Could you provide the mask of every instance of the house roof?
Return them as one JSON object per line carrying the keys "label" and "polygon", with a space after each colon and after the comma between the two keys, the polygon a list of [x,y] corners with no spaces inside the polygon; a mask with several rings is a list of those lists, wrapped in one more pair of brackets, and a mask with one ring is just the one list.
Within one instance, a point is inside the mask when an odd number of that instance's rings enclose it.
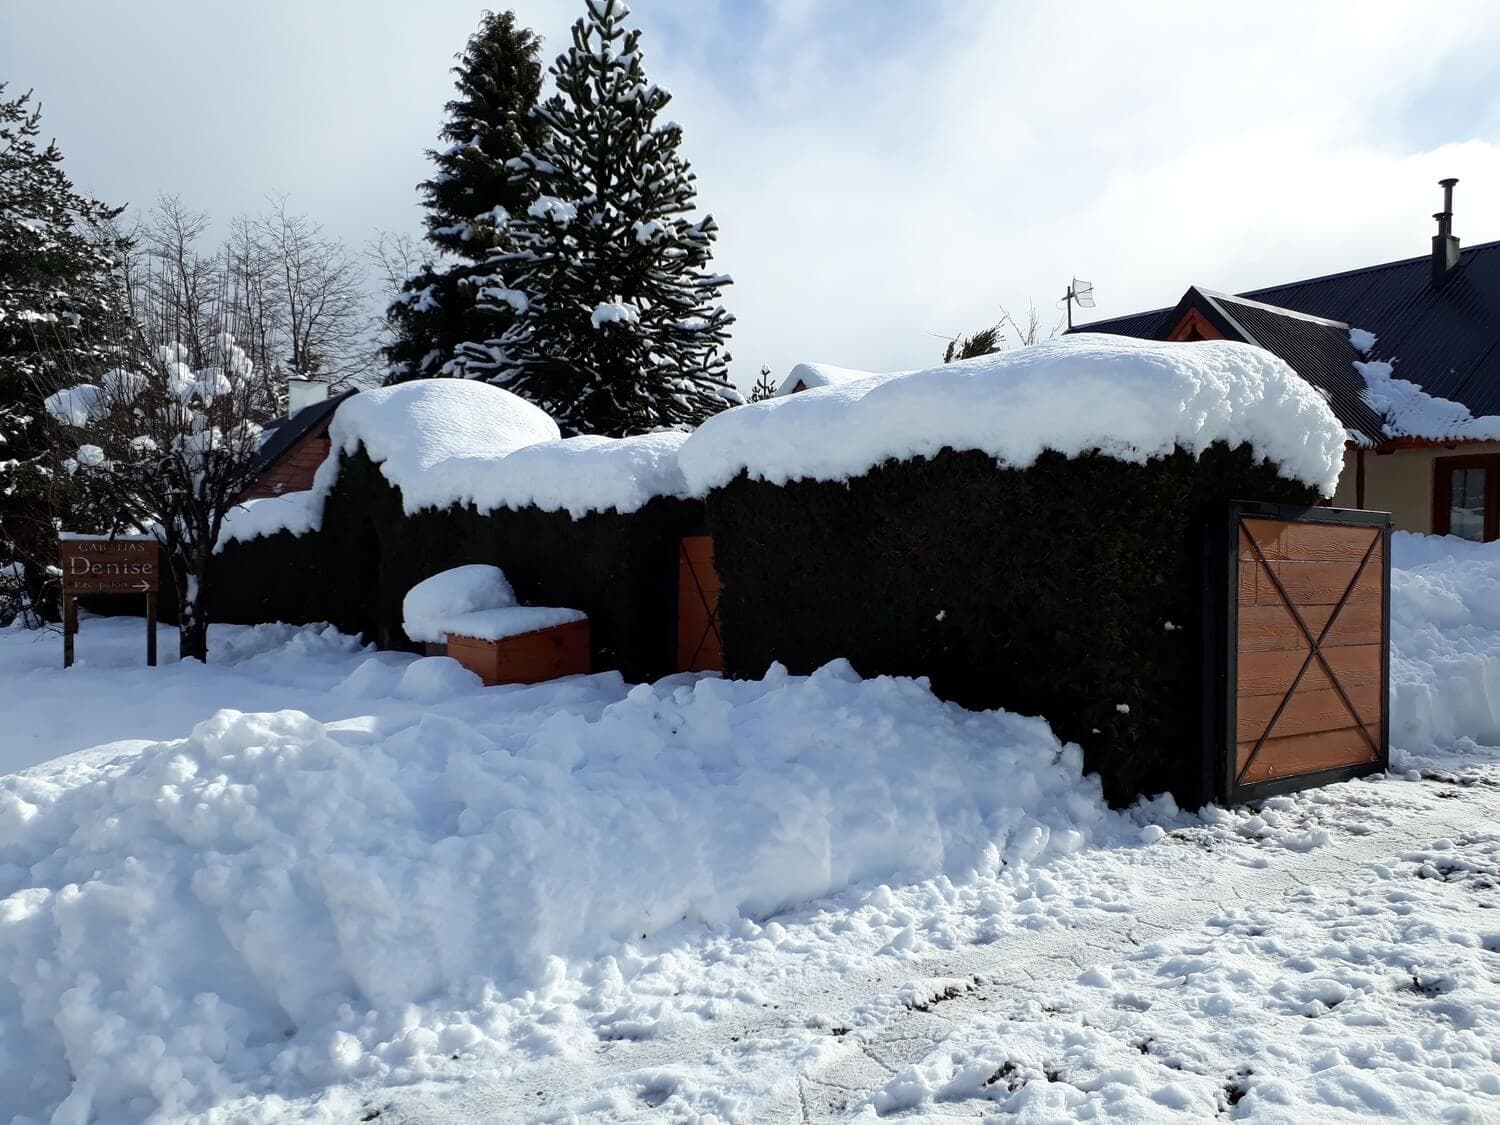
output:
{"label": "house roof", "polygon": [[781,397],[803,390],[838,384],[865,377],[871,373],[820,363],[800,363],[795,365],[777,389],[776,396]]}
{"label": "house roof", "polygon": [[[1361,379],[1350,365],[1348,379],[1339,368],[1345,359],[1331,341],[1331,326],[1349,327],[1367,330],[1378,338],[1369,358],[1393,361],[1396,377],[1417,383],[1430,395],[1458,402],[1477,415],[1500,414],[1500,241],[1464,248],[1458,269],[1441,285],[1432,284],[1430,255],[1259,289],[1232,296],[1196,288],[1220,314],[1227,312],[1244,331],[1236,333],[1278,355],[1331,396],[1331,405],[1350,429],[1381,438],[1380,428],[1370,433],[1370,411],[1359,394]],[[1184,306],[1174,306],[1074,327],[1074,332],[1103,332],[1160,339],[1175,324]],[[1298,315],[1322,320],[1327,329],[1321,330],[1296,322]],[[1348,363],[1361,358],[1350,349]]]}
{"label": "house roof", "polygon": [[257,456],[253,471],[257,478],[273,465],[304,437],[320,428],[326,428],[339,404],[358,391],[354,388],[303,408],[295,414],[276,423],[273,428],[269,427]]}

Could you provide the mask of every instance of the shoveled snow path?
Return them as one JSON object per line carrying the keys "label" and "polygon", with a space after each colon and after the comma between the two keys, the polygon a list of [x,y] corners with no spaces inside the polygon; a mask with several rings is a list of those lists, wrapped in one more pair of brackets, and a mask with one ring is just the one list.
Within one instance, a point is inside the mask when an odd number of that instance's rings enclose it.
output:
{"label": "shoveled snow path", "polygon": [[[1035,996],[1160,938],[1193,933],[1224,910],[1252,905],[1270,914],[1289,907],[1285,897],[1308,887],[1339,888],[1358,868],[1393,857],[1436,838],[1493,832],[1500,806],[1500,767],[1466,771],[1464,782],[1379,778],[1277,800],[1286,830],[1250,840],[1243,820],[1178,829],[1153,848],[1134,851],[1090,850],[1051,865],[1050,877],[1078,893],[1078,912],[1028,928],[1036,916],[1012,919],[982,944],[907,960],[884,956],[853,964],[847,974],[795,975],[759,992],[760,1006],[715,1020],[662,1020],[661,1026],[599,1043],[592,1057],[550,1060],[492,1082],[480,1073],[459,1087],[431,1086],[383,1092],[371,1101],[390,1122],[511,1120],[646,1119],[686,1106],[733,1120],[820,1121],[841,1118],[908,1064],[925,1057],[948,1032],[1006,1001]],[[974,1110],[947,1107],[957,1117],[972,1119]],[[782,918],[794,940],[800,922]]]}

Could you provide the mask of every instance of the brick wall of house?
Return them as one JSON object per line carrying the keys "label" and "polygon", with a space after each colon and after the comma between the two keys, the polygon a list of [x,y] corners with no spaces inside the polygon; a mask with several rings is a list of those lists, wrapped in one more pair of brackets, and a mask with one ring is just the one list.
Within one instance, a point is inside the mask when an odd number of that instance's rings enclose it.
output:
{"label": "brick wall of house", "polygon": [[315,472],[329,454],[331,443],[327,436],[314,433],[302,438],[267,470],[244,494],[244,499],[258,499],[311,488]]}

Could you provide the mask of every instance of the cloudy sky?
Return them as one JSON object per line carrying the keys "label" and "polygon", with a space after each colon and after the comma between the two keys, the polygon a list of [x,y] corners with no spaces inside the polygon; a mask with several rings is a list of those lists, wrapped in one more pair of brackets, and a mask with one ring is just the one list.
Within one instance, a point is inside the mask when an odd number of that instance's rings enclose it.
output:
{"label": "cloudy sky", "polygon": [[[1500,38],[1500,7],[1486,0],[1447,0],[1441,5],[1314,2],[1237,4],[1115,2],[1003,3],[998,0],[635,0],[649,75],[676,95],[669,114],[686,128],[685,152],[699,174],[700,202],[722,225],[717,264],[737,279],[725,300],[738,318],[733,348],[738,381],[809,359],[884,371],[936,361],[943,340],[1035,303],[1050,325],[1070,275],[1095,282],[1099,318],[1174,302],[1190,282],[1234,291],[1426,252],[1440,198],[1437,178],[1458,175],[1456,232],[1468,243],[1500,239],[1500,88],[1492,79]],[[77,182],[109,201],[148,204],[162,191],[221,217],[255,209],[273,191],[356,245],[382,230],[419,230],[415,191],[449,91],[451,58],[474,27],[481,6],[461,0],[0,0],[0,81],[36,90]],[[583,0],[514,0],[519,16],[544,36],[549,59],[562,48]]]}

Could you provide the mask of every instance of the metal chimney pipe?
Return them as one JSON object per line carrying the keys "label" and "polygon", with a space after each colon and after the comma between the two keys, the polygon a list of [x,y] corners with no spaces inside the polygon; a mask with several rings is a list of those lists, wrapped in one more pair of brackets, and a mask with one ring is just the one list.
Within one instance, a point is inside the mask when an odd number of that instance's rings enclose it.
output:
{"label": "metal chimney pipe", "polygon": [[1444,210],[1433,215],[1438,223],[1438,233],[1432,240],[1431,260],[1433,285],[1442,285],[1461,262],[1460,240],[1452,234],[1452,209],[1453,189],[1459,179],[1452,177],[1438,181],[1444,192]]}

